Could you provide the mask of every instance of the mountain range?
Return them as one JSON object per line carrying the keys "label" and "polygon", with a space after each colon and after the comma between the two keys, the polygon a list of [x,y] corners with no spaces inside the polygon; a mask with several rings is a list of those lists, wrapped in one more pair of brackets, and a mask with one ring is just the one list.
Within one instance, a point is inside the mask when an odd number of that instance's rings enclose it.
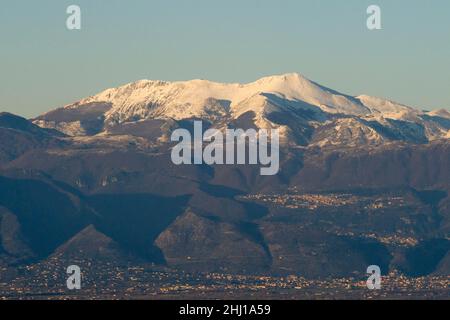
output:
{"label": "mountain range", "polygon": [[[34,263],[53,258],[106,260],[118,263],[149,262],[189,271],[244,273],[298,274],[313,278],[347,276],[363,273],[370,264],[380,265],[383,270],[396,270],[411,276],[450,273],[450,114],[447,110],[423,111],[387,100],[364,95],[353,97],[322,86],[298,74],[286,74],[263,78],[250,84],[224,84],[201,80],[173,82],[143,80],[113,88],[29,120],[7,113],[0,113],[0,264],[10,266]],[[279,129],[282,143],[279,175],[260,177],[258,165],[175,165],[170,161],[171,133],[176,128],[192,129],[194,120],[202,120],[205,128]]]}

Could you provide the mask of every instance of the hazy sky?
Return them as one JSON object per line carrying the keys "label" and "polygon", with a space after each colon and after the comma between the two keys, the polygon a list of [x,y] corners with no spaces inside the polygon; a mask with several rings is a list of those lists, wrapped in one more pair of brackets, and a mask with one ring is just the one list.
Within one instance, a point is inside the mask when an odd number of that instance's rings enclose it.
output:
{"label": "hazy sky", "polygon": [[[356,95],[363,93],[383,97],[424,109],[450,108],[450,1],[446,0],[341,0],[269,0],[189,0],[70,0],[1,0],[0,8],[0,111],[8,111],[29,117],[72,102],[105,89],[140,79],[184,80],[200,78],[224,82],[250,82],[263,76],[291,72],[298,72],[319,83],[345,93]],[[366,27],[366,10],[369,4],[381,5],[383,31],[369,31]],[[78,4],[82,10],[82,31],[70,31],[66,29],[66,7],[72,4]]]}

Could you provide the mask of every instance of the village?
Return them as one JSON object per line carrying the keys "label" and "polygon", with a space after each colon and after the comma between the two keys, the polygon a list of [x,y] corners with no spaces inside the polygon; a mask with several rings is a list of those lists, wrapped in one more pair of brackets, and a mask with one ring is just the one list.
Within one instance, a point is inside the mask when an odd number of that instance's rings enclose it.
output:
{"label": "village", "polygon": [[81,290],[68,290],[66,284],[65,261],[53,260],[46,263],[42,263],[22,268],[18,273],[4,277],[8,270],[0,267],[0,300],[17,299],[38,299],[42,300],[63,299],[130,299],[234,299],[391,299],[396,298],[421,299],[448,299],[450,279],[445,276],[407,277],[395,271],[382,277],[382,290],[368,290],[365,277],[355,277],[332,279],[308,279],[298,275],[283,276],[247,275],[235,275],[219,273],[188,273],[149,265],[133,266],[120,266],[110,263],[100,263],[93,261],[79,263],[90,267],[82,279]]}

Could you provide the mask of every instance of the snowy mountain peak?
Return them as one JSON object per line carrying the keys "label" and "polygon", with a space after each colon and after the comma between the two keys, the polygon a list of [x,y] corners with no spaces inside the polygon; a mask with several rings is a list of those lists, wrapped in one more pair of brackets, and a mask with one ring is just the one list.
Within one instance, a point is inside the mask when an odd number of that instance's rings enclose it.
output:
{"label": "snowy mountain peak", "polygon": [[275,75],[263,77],[253,83],[261,85],[266,84],[278,84],[297,85],[301,83],[311,83],[311,81],[302,75],[298,73],[287,73],[285,74]]}
{"label": "snowy mountain peak", "polygon": [[[423,142],[448,136],[450,122],[441,120],[449,116],[443,111],[425,113],[404,105],[385,99],[364,95],[353,97],[322,86],[297,73],[289,73],[265,77],[250,83],[221,83],[201,79],[171,82],[155,80],[141,80],[110,89],[39,117],[34,122],[40,126],[60,130],[69,135],[89,135],[114,132],[113,128],[129,124],[136,124],[147,120],[176,121],[187,119],[200,118],[220,127],[233,122],[250,127],[268,128],[277,127],[302,145],[311,140],[311,134],[320,132],[319,127],[324,126],[320,140],[315,139],[320,145],[329,140],[326,135],[333,133],[339,140],[351,145],[350,140],[356,143],[381,143],[387,139],[394,139]],[[326,129],[331,126],[336,129]]]}
{"label": "snowy mountain peak", "polygon": [[205,103],[210,98],[225,102],[230,106],[232,113],[241,114],[238,106],[244,101],[258,94],[272,94],[291,101],[300,101],[317,107],[328,113],[339,113],[357,115],[370,114],[370,110],[356,99],[319,85],[296,73],[292,73],[275,76],[265,77],[249,84],[227,83],[220,83],[203,80],[196,80],[173,82],[142,80],[116,88],[108,89],[98,94],[65,107],[71,109],[80,107],[94,103],[112,103],[112,108],[106,114],[106,118],[111,121],[120,123],[132,120],[143,119],[150,117],[165,117],[179,119],[194,117],[201,117],[208,113]]}

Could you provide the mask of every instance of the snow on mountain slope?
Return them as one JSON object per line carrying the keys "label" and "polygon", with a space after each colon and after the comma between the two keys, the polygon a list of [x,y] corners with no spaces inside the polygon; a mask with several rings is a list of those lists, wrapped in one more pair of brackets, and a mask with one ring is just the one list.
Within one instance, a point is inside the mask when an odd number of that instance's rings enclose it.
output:
{"label": "snow on mountain slope", "polygon": [[328,121],[316,131],[311,142],[311,146],[328,147],[328,146],[351,147],[362,145],[378,145],[385,142],[386,140],[383,135],[361,121],[353,118],[343,118],[332,121]]}
{"label": "snow on mountain slope", "polygon": [[[206,80],[197,80],[173,82],[142,80],[106,90],[98,94],[45,114],[35,119],[34,123],[42,127],[57,129],[67,134],[76,136],[80,135],[113,134],[118,131],[125,135],[128,124],[139,124],[139,132],[147,131],[142,128],[148,124],[153,127],[158,124],[150,121],[175,121],[198,118],[210,122],[214,127],[223,128],[231,124],[240,126],[262,128],[279,128],[285,140],[307,145],[316,130],[316,138],[322,136],[320,128],[325,125],[323,132],[336,133],[335,137],[350,144],[357,143],[381,144],[386,140],[401,140],[420,143],[449,136],[448,112],[442,110],[426,113],[401,104],[380,98],[364,95],[352,97],[322,86],[296,73],[265,77],[249,84],[211,82]],[[314,139],[318,146],[331,140]],[[329,125],[336,125],[335,129],[331,130]]]}
{"label": "snow on mountain slope", "polygon": [[384,99],[365,95],[356,97],[359,101],[370,109],[371,114],[363,118],[369,121],[375,121],[382,125],[388,130],[403,140],[421,142],[426,140],[431,141],[448,137],[450,126],[450,121],[445,120],[450,118],[450,113],[445,110],[439,110],[428,112],[423,112],[408,106]]}
{"label": "snow on mountain slope", "polygon": [[440,110],[434,110],[427,113],[427,115],[432,116],[436,116],[448,119],[450,119],[450,112],[448,110],[442,109],[438,109]]}
{"label": "snow on mountain slope", "polygon": [[[420,136],[430,141],[443,138],[448,138],[450,130],[450,121],[445,120],[450,118],[450,113],[444,109],[427,112],[423,112],[405,105],[400,104],[389,100],[365,95],[361,95],[356,98],[371,110],[371,115],[364,117],[367,120],[374,120],[388,128],[397,131],[405,131],[405,125],[407,128],[407,134],[411,137],[415,137],[409,140],[421,140]],[[397,128],[401,126],[404,128]]]}
{"label": "snow on mountain slope", "polygon": [[105,114],[107,122],[116,123],[133,121],[150,117],[170,117],[178,120],[193,117],[208,118],[211,111],[207,102],[210,98],[223,102],[223,106],[218,108],[219,114],[229,111],[237,117],[245,112],[240,107],[242,102],[261,93],[270,93],[288,100],[302,101],[320,108],[331,113],[341,113],[357,115],[369,114],[369,110],[355,99],[321,86],[295,73],[263,78],[255,82],[247,84],[227,84],[212,82],[204,80],[195,80],[180,82],[169,82],[142,80],[116,88],[106,90],[97,95],[88,98],[67,107],[68,109],[77,108],[94,102],[111,103],[113,107]]}
{"label": "snow on mountain slope", "polygon": [[441,110],[436,110],[425,113],[422,117],[423,121],[426,125],[428,133],[429,131],[430,140],[442,139],[442,138],[446,139],[450,138],[450,112],[444,109],[439,109]]}
{"label": "snow on mountain slope", "polygon": [[410,107],[388,100],[376,97],[365,95],[361,95],[356,98],[364,105],[369,108],[373,116],[380,116],[391,119],[413,120],[417,119],[417,115],[419,111]]}

